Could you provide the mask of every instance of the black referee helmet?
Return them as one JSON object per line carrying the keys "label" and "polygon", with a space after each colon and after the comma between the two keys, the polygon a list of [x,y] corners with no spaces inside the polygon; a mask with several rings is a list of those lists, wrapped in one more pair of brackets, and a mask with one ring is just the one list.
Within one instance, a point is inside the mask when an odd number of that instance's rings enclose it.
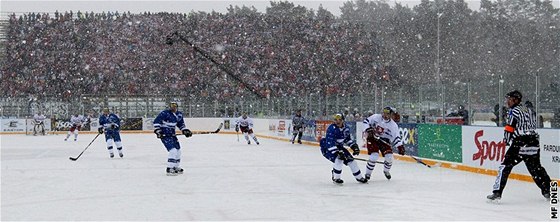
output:
{"label": "black referee helmet", "polygon": [[520,101],[522,100],[522,96],[521,92],[517,91],[519,90],[515,90],[513,91],[512,91],[506,94],[506,97],[518,99]]}

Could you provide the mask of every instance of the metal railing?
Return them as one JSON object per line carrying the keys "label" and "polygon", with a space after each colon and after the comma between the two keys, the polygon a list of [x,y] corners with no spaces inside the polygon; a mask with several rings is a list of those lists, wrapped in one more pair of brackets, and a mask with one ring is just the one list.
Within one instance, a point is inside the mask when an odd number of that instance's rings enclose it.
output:
{"label": "metal railing", "polygon": [[[34,96],[20,97],[0,98],[0,117],[28,117],[40,111],[48,115],[68,116],[75,113],[97,115],[105,106],[125,117],[154,117],[172,101],[178,102],[180,110],[188,117],[235,117],[246,111],[250,116],[261,118],[288,118],[298,109],[302,109],[305,116],[318,119],[328,119],[332,114],[346,112],[351,119],[360,120],[369,112],[378,113],[386,106],[394,106],[407,122],[433,122],[437,119],[453,116],[460,104],[469,112],[468,124],[480,124],[491,125],[502,122],[504,98],[504,94],[511,89],[499,86],[505,83],[498,80],[493,82],[462,83],[458,82],[443,85],[437,84],[425,84],[414,87],[386,86],[374,87],[368,92],[363,91],[352,94],[341,94],[327,95],[320,93],[311,93],[288,97],[261,99],[249,95],[236,98],[230,101],[221,101],[210,99],[206,97],[188,97],[177,95],[82,95],[69,100],[65,100],[52,96],[32,97]],[[538,113],[540,124],[546,127],[560,128],[560,98],[556,94],[544,93],[549,88],[520,89],[524,94],[524,101],[530,100]]]}

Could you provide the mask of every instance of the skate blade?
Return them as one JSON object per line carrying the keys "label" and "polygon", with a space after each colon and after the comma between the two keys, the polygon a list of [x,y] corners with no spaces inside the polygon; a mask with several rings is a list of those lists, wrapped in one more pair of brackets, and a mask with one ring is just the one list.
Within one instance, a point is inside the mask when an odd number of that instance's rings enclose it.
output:
{"label": "skate blade", "polygon": [[493,204],[500,205],[501,201],[501,199],[497,199],[491,200],[493,199],[487,199],[487,203]]}
{"label": "skate blade", "polygon": [[178,174],[176,173],[167,173],[167,176],[178,176]]}

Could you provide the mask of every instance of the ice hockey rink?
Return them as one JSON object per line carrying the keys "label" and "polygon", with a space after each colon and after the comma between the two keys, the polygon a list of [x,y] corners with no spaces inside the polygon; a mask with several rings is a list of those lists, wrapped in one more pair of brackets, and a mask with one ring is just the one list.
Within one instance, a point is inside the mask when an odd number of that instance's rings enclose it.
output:
{"label": "ice hockey rink", "polygon": [[[237,141],[236,135],[227,134],[195,135],[191,138],[179,137],[182,147],[182,167],[186,170],[183,175],[172,177],[165,174],[167,152],[159,140],[152,134],[122,134],[125,158],[110,158],[103,138],[99,137],[77,162],[70,161],[69,156],[76,157],[94,137],[94,134],[81,134],[76,142],[63,142],[65,135],[32,136],[18,135],[0,135],[1,153],[1,220],[104,220],[119,221],[142,220],[150,221],[173,220],[356,220],[368,221],[379,220],[434,220],[438,221],[463,220],[496,220],[505,221],[550,220],[550,204],[541,196],[538,188],[532,183],[510,180],[499,204],[487,203],[485,196],[490,193],[495,177],[441,168],[428,168],[417,163],[394,161],[392,172],[393,178],[389,181],[383,176],[381,164],[377,166],[371,181],[367,184],[360,184],[354,180],[348,167],[343,168],[344,186],[334,185],[331,180],[332,163],[322,157],[317,146],[293,144],[284,141],[260,138],[261,145],[247,145],[242,137]],[[366,162],[358,162],[363,172]],[[516,167],[526,167],[522,163]]]}

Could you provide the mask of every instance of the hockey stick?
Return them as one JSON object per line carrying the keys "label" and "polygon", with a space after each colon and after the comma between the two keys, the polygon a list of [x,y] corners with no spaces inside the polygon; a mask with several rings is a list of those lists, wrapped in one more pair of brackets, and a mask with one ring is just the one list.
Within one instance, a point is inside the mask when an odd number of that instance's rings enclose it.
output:
{"label": "hockey stick", "polygon": [[[406,155],[414,159],[417,163],[421,164],[430,168],[432,168],[432,166],[425,163],[423,160],[408,154]],[[387,145],[392,148],[392,145],[391,145],[387,142],[383,140],[382,140],[378,137],[376,135],[375,139],[382,142],[383,143]]]}
{"label": "hockey stick", "polygon": [[98,137],[98,136],[102,134],[100,133],[98,133],[95,137],[87,146],[78,156],[74,158],[75,157],[70,157],[68,158],[72,161],[76,161],[90,146]]}
{"label": "hockey stick", "polygon": [[[359,157],[354,157],[355,161],[356,160],[367,162],[370,161],[368,159],[358,158]],[[379,161],[375,161],[375,163],[382,164],[384,164],[384,162]]]}
{"label": "hockey stick", "polygon": [[198,134],[215,134],[219,133],[222,127],[223,127],[223,123],[220,123],[220,125],[217,130],[213,131],[196,132],[193,132],[193,135]]}
{"label": "hockey stick", "polygon": [[422,161],[422,160],[411,155],[407,155],[413,158],[416,162],[426,166],[430,168],[435,167],[437,167],[441,165],[441,163],[437,163],[434,165],[429,165]]}
{"label": "hockey stick", "polygon": [[240,142],[239,137],[239,131],[236,131],[237,138],[237,142]]}
{"label": "hockey stick", "polygon": [[[215,134],[219,133],[222,127],[223,127],[223,123],[220,123],[220,125],[217,130],[213,131],[209,131],[195,132],[191,133],[194,135],[209,134]],[[161,138],[166,137],[170,137],[165,135],[164,135],[163,134]],[[185,134],[177,134],[173,136],[183,135]]]}

